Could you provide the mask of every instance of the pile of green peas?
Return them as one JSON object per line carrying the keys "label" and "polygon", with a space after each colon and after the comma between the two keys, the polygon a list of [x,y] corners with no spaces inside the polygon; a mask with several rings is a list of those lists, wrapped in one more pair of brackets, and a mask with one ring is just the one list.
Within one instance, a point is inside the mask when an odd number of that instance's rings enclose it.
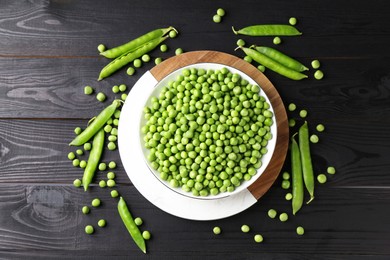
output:
{"label": "pile of green peas", "polygon": [[271,128],[273,124],[273,113],[270,109],[270,105],[260,93],[260,87],[249,83],[238,74],[233,73],[225,67],[219,70],[188,68],[183,69],[181,74],[167,84],[161,91],[158,97],[151,97],[149,106],[144,107],[144,117],[146,122],[141,128],[145,148],[149,150],[148,159],[151,167],[159,173],[162,180],[166,181],[174,188],[180,187],[186,192],[191,192],[195,196],[201,196],[216,195],[220,193],[233,191],[245,181],[249,180],[255,175],[262,164],[261,158],[267,153],[267,143],[272,139]]}

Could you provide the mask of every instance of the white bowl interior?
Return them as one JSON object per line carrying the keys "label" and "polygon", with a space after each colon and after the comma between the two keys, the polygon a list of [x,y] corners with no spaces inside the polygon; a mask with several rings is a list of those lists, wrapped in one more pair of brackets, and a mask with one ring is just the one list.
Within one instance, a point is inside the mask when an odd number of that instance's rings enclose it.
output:
{"label": "white bowl interior", "polygon": [[[277,132],[276,121],[275,116],[272,117],[274,123],[272,124],[271,129],[272,139],[268,141],[267,147],[268,151],[261,159],[262,163],[261,167],[257,171],[257,172],[250,180],[242,182],[233,192],[225,192],[214,195],[209,194],[208,196],[204,197],[198,196],[194,196],[191,192],[187,192],[181,189],[181,187],[175,188],[170,186],[168,182],[161,179],[158,171],[156,171],[151,167],[147,157],[150,151],[144,147],[143,135],[139,129],[140,137],[141,147],[145,162],[150,170],[160,182],[164,184],[168,188],[184,196],[187,196],[196,199],[204,199],[208,200],[213,199],[218,199],[236,194],[247,188],[257,180],[263,173],[267,167],[271,159],[275,149]],[[190,69],[192,68],[210,70],[208,69],[217,70],[226,67],[230,72],[239,74],[243,79],[247,80],[250,84],[257,85],[261,88],[259,84],[243,72],[233,67],[227,65],[215,63],[196,63],[179,69],[171,73],[157,83],[145,104],[145,106],[151,106],[151,97],[158,97],[162,89],[167,86],[169,81],[175,80],[178,75],[181,75],[183,69]],[[275,114],[271,103],[267,95],[260,89],[260,95],[264,97],[270,106],[269,110]],[[140,128],[146,124],[143,111],[140,116]]]}

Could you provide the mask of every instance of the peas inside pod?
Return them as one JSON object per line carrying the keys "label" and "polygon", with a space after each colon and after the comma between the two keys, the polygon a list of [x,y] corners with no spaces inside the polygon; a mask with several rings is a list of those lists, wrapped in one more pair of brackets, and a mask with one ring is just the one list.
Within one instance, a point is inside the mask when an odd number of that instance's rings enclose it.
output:
{"label": "peas inside pod", "polygon": [[171,187],[179,188],[196,196],[216,195],[220,193],[233,191],[244,182],[251,179],[262,165],[262,157],[268,152],[267,145],[272,138],[271,130],[274,120],[270,105],[262,94],[259,86],[251,84],[239,75],[226,68],[215,70],[209,70],[193,68],[185,68],[180,75],[163,87],[159,95],[151,97],[148,104],[144,109],[145,122],[141,130],[150,165],[159,174],[160,178],[168,183]]}

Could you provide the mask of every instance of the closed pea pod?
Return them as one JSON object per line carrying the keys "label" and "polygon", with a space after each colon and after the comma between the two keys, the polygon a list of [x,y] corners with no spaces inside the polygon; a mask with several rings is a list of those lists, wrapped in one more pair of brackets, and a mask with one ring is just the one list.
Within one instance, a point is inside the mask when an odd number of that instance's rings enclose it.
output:
{"label": "closed pea pod", "polygon": [[176,30],[171,26],[167,28],[160,28],[149,32],[135,39],[124,44],[110,49],[100,53],[100,55],[101,55],[107,58],[116,58],[127,52],[134,50],[150,41],[160,38],[164,36],[172,30]]}
{"label": "closed pea pod", "polygon": [[279,51],[275,49],[269,47],[263,46],[250,46],[255,49],[259,52],[280,63],[286,67],[297,71],[300,72],[307,70],[308,70],[308,68],[298,61]]}
{"label": "closed pea pod", "polygon": [[304,194],[303,179],[302,170],[301,157],[299,147],[295,139],[294,140],[295,135],[294,135],[291,140],[291,154],[292,176],[292,208],[294,216],[298,211],[299,211],[303,204]]}
{"label": "closed pea pod", "polygon": [[94,137],[92,145],[92,148],[89,155],[88,162],[83,174],[82,183],[85,191],[86,191],[93,178],[102,154],[103,150],[105,135],[104,129],[100,129],[96,135]]}
{"label": "closed pea pod", "polygon": [[299,132],[299,145],[301,156],[302,166],[303,178],[306,188],[310,195],[310,199],[307,203],[307,204],[311,202],[314,198],[314,176],[312,163],[311,159],[310,148],[309,133],[307,121],[305,121],[303,125],[300,127]]}
{"label": "closed pea pod", "polygon": [[140,249],[145,253],[146,253],[146,246],[145,241],[138,227],[135,223],[133,218],[123,197],[120,197],[120,199],[117,206],[119,214],[123,222],[131,236],[133,240]]}
{"label": "closed pea pod", "polygon": [[270,69],[279,74],[291,79],[296,80],[300,80],[308,77],[305,75],[301,73],[284,66],[278,62],[259,52],[255,50],[248,48],[242,47],[238,47],[241,49],[245,52],[245,54],[251,57],[252,57],[252,59]]}
{"label": "closed pea pod", "polygon": [[69,145],[78,146],[82,145],[92,138],[112,116],[117,108],[120,104],[120,101],[114,99],[113,103],[100,112],[100,114],[88,125],[86,129],[82,132],[74,139],[72,141]]}
{"label": "closed pea pod", "polygon": [[294,27],[290,25],[278,24],[263,24],[261,25],[254,25],[245,27],[239,30],[235,30],[233,26],[232,29],[235,34],[239,34],[251,36],[295,36],[303,34]]}
{"label": "closed pea pod", "polygon": [[102,69],[99,75],[98,81],[99,81],[109,76],[127,64],[131,62],[154,49],[155,48],[162,42],[166,39],[167,39],[167,35],[153,40],[148,42],[136,49],[129,52],[123,54],[111,62]]}

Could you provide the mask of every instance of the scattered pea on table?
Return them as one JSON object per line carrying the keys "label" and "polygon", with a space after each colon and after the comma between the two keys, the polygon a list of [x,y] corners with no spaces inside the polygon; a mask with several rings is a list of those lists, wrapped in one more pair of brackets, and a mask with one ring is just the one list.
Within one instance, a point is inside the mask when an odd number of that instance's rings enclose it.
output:
{"label": "scattered pea on table", "polygon": [[87,164],[88,163],[84,160],[81,160],[79,166],[79,167],[83,169],[86,168]]}
{"label": "scattered pea on table", "polygon": [[313,60],[311,63],[311,65],[313,69],[317,69],[320,68],[320,61],[318,60]]}
{"label": "scattered pea on table", "polygon": [[155,64],[157,65],[161,63],[162,62],[162,58],[161,57],[157,57],[156,59],[155,57]]}
{"label": "scattered pea on table", "polygon": [[222,17],[225,16],[225,10],[222,8],[218,8],[216,13],[218,13],[216,14]]}
{"label": "scattered pea on table", "polygon": [[284,180],[289,180],[290,178],[290,174],[287,172],[283,172],[282,177]]}
{"label": "scattered pea on table", "polygon": [[290,103],[288,106],[288,110],[292,112],[293,111],[295,111],[297,107],[296,106],[294,103]]}
{"label": "scattered pea on table", "polygon": [[245,46],[245,41],[243,39],[239,39],[238,41],[237,39],[237,46]]}
{"label": "scattered pea on table", "polygon": [[80,160],[78,159],[74,159],[72,162],[72,164],[74,167],[78,167],[80,163]]}
{"label": "scattered pea on table", "polygon": [[217,226],[216,225],[213,229],[213,233],[217,235],[221,233],[221,228]]}
{"label": "scattered pea on table", "polygon": [[327,179],[326,175],[324,174],[319,174],[317,177],[317,181],[322,184],[326,183]]}
{"label": "scattered pea on table", "polygon": [[108,180],[107,181],[107,186],[110,187],[114,187],[116,184],[114,180],[110,179]]}
{"label": "scattered pea on table", "polygon": [[290,187],[290,181],[288,180],[283,180],[281,186],[283,189],[289,189]]}
{"label": "scattered pea on table", "polygon": [[307,110],[303,110],[305,109],[301,110],[300,109],[299,116],[302,118],[306,118],[308,113]]}
{"label": "scattered pea on table", "polygon": [[138,217],[137,216],[134,220],[134,222],[137,226],[141,226],[143,223],[143,222],[142,218]]}
{"label": "scattered pea on table", "polygon": [[269,217],[273,219],[276,217],[277,213],[278,212],[274,209],[269,209],[267,214],[268,214]]}
{"label": "scattered pea on table", "polygon": [[98,207],[102,204],[101,203],[100,199],[96,198],[92,200],[91,205],[94,207]]}
{"label": "scattered pea on table", "polygon": [[127,75],[131,76],[134,75],[135,71],[136,70],[132,67],[128,67],[127,72],[126,70]]}
{"label": "scattered pea on table", "polygon": [[162,44],[160,47],[160,51],[164,53],[168,51],[168,46],[166,44]]}
{"label": "scattered pea on table", "polygon": [[88,234],[93,234],[94,233],[94,229],[92,225],[87,225],[85,228],[85,233]]}
{"label": "scattered pea on table", "polygon": [[107,175],[107,179],[111,180],[115,179],[115,173],[113,172],[108,172]]}
{"label": "scattered pea on table", "polygon": [[315,79],[320,80],[324,77],[324,73],[320,70],[316,70],[318,71],[315,71],[314,76]]}
{"label": "scattered pea on table", "polygon": [[151,233],[148,231],[146,230],[142,232],[142,236],[145,240],[149,240],[151,237]]}
{"label": "scattered pea on table", "polygon": [[106,170],[107,166],[105,162],[104,164],[103,162],[99,164],[98,167],[99,170],[102,171]]}
{"label": "scattered pea on table", "polygon": [[106,100],[106,96],[103,92],[99,92],[96,96],[96,99],[101,102],[105,101]]}
{"label": "scattered pea on table", "polygon": [[256,243],[260,243],[263,242],[263,236],[261,234],[258,234],[254,235],[254,240]]}
{"label": "scattered pea on table", "polygon": [[98,222],[98,226],[101,227],[105,227],[106,225],[107,224],[105,219],[100,219]]}
{"label": "scattered pea on table", "polygon": [[83,146],[84,150],[86,151],[90,151],[92,147],[92,144],[88,142],[89,143],[85,143]]}
{"label": "scattered pea on table", "polygon": [[139,60],[138,58],[133,61],[133,66],[136,68],[140,68],[142,66],[142,62],[140,58]]}
{"label": "scattered pea on table", "polygon": [[297,124],[296,123],[295,119],[291,118],[290,118],[288,122],[289,126],[289,127],[293,127]]}
{"label": "scattered pea on table", "polygon": [[128,95],[125,93],[124,92],[121,96],[121,98],[124,102],[126,100]]}
{"label": "scattered pea on table", "polygon": [[289,18],[289,24],[294,26],[295,25],[297,24],[297,18],[293,17]]}
{"label": "scattered pea on table", "polygon": [[90,208],[87,206],[83,206],[82,209],[82,213],[84,214],[88,214],[90,212]]}
{"label": "scattered pea on table", "polygon": [[243,59],[249,63],[251,63],[253,60],[250,56],[246,55]]}
{"label": "scattered pea on table", "polygon": [[175,55],[179,55],[183,53],[183,49],[181,48],[177,48],[175,51]]}
{"label": "scattered pea on table", "polygon": [[286,213],[281,213],[279,216],[280,221],[284,222],[288,220],[288,214]]}
{"label": "scattered pea on table", "polygon": [[293,198],[292,193],[288,193],[285,195],[285,199],[288,201],[292,200],[292,196]]}
{"label": "scattered pea on table", "polygon": [[90,86],[85,86],[84,89],[84,94],[89,95],[91,95],[93,92],[94,91],[92,87]]}
{"label": "scattered pea on table", "polygon": [[109,162],[108,167],[111,169],[115,169],[116,167],[116,163],[114,161],[110,161],[112,162]]}
{"label": "scattered pea on table", "polygon": [[107,186],[107,185],[105,180],[100,180],[99,183],[99,187],[103,188]]}
{"label": "scattered pea on table", "polygon": [[119,91],[123,92],[127,90],[127,86],[125,84],[121,84],[120,86],[119,84]]}
{"label": "scattered pea on table", "polygon": [[77,149],[76,152],[77,155],[83,155],[83,153],[84,153],[82,149]]}
{"label": "scattered pea on table", "polygon": [[336,171],[335,167],[331,166],[330,165],[327,169],[327,173],[330,174],[335,174],[336,172]]}
{"label": "scattered pea on table", "polygon": [[111,197],[114,198],[118,197],[119,195],[118,191],[116,190],[112,190],[110,193]]}
{"label": "scattered pea on table", "polygon": [[260,64],[257,68],[260,70],[258,71],[265,72],[266,68],[265,66],[261,65]]}
{"label": "scattered pea on table", "polygon": [[78,187],[77,188],[81,186],[81,184],[82,184],[80,179],[75,179],[73,183],[74,187]]}
{"label": "scattered pea on table", "polygon": [[107,146],[108,149],[111,150],[115,150],[116,148],[116,144],[113,142],[109,142]]}
{"label": "scattered pea on table", "polygon": [[177,36],[177,31],[175,30],[171,30],[168,35],[169,35],[170,38],[176,38]]}
{"label": "scattered pea on table", "polygon": [[313,143],[318,143],[319,141],[319,137],[315,134],[313,134],[311,135],[309,140]]}
{"label": "scattered pea on table", "polygon": [[150,55],[148,54],[144,54],[143,56],[142,54],[141,60],[144,62],[149,62],[150,60]]}
{"label": "scattered pea on table", "polygon": [[119,91],[119,86],[118,85],[114,85],[112,88],[112,92],[114,93],[118,93]]}
{"label": "scattered pea on table", "polygon": [[213,17],[213,22],[216,23],[220,23],[222,20],[221,16],[217,14],[216,13]]}
{"label": "scattered pea on table", "polygon": [[79,127],[77,127],[74,129],[74,133],[77,135],[79,135],[82,131],[83,130]]}
{"label": "scattered pea on table", "polygon": [[282,43],[280,42],[282,42],[280,37],[276,36],[275,38],[274,36],[273,43],[273,44],[278,45]]}
{"label": "scattered pea on table", "polygon": [[302,226],[298,226],[296,229],[296,233],[299,235],[303,235],[305,231],[303,227]]}
{"label": "scattered pea on table", "polygon": [[247,225],[245,224],[241,226],[241,231],[245,233],[248,233],[250,231],[250,227]]}
{"label": "scattered pea on table", "polygon": [[69,160],[73,160],[77,157],[76,156],[74,152],[69,152],[68,154],[68,158]]}
{"label": "scattered pea on table", "polygon": [[323,124],[319,124],[316,126],[316,130],[319,132],[323,132],[325,130],[325,126]]}

